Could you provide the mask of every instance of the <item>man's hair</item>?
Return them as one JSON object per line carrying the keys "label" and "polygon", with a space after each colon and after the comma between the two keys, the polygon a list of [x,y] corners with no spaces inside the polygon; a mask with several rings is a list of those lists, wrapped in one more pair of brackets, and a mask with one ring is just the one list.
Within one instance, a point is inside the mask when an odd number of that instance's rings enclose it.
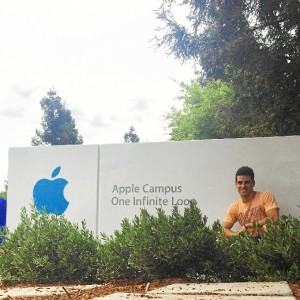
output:
{"label": "man's hair", "polygon": [[254,174],[253,169],[247,166],[242,166],[244,167],[241,167],[237,170],[235,178],[235,183],[237,180],[237,176],[249,176],[253,182],[254,180]]}

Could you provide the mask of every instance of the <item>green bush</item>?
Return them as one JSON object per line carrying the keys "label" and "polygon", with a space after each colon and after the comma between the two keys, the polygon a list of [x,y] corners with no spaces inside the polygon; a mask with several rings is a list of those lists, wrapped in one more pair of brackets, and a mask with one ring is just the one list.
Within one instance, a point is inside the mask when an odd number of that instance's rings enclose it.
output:
{"label": "green bush", "polygon": [[232,238],[225,238],[222,233],[221,225],[219,221],[218,221],[213,224],[213,229],[216,233],[217,237],[217,242],[218,254],[215,258],[216,272],[215,270],[217,280],[224,282],[235,282],[248,281],[250,277],[255,275],[256,271],[249,267],[251,250],[254,245],[253,240],[245,233],[244,233]]}
{"label": "green bush", "polygon": [[128,261],[130,265],[138,270],[139,276],[150,279],[155,278],[180,277],[186,277],[193,278],[199,276],[204,279],[213,274],[213,270],[214,258],[216,253],[215,244],[215,234],[206,226],[207,218],[202,215],[195,202],[191,202],[190,207],[185,208],[182,216],[177,206],[173,207],[171,215],[166,215],[162,209],[157,209],[157,216],[150,215],[146,210],[141,210],[140,216],[136,216],[133,220],[130,228],[128,241],[131,252]]}
{"label": "green bush", "polygon": [[268,233],[262,233],[262,240],[256,245],[252,245],[252,252],[249,258],[249,262],[250,268],[258,271],[255,277],[249,279],[254,280],[278,281],[285,280],[285,281],[292,282],[300,279],[300,218],[296,218],[291,216],[282,216],[278,225],[274,226],[270,221],[268,225]]}
{"label": "green bush", "polygon": [[256,228],[260,231],[261,239],[259,242],[254,242],[246,232],[230,239],[225,238],[220,234],[218,238],[218,245],[220,250],[219,263],[220,269],[217,271],[222,281],[283,281],[293,282],[300,279],[300,219],[289,216],[281,216],[279,224],[275,225],[271,222],[267,223],[268,232],[266,233]]}
{"label": "green bush", "polygon": [[104,242],[101,247],[100,256],[100,260],[99,277],[105,281],[113,279],[125,279],[133,278],[137,277],[137,271],[134,267],[130,265],[129,260],[131,254],[131,250],[130,243],[129,239],[131,235],[131,225],[126,217],[122,222],[121,227],[121,231],[116,230],[112,236],[108,236],[104,233],[102,233],[102,239]]}
{"label": "green bush", "polygon": [[262,237],[258,244],[254,242],[246,232],[230,239],[226,238],[222,235],[220,222],[215,222],[211,228],[206,225],[207,219],[193,201],[181,214],[177,206],[173,207],[171,214],[167,215],[162,209],[157,209],[157,215],[151,215],[144,209],[131,221],[124,219],[121,225],[121,230],[116,230],[113,235],[109,236],[102,234],[102,241],[94,237],[83,222],[81,227],[68,221],[62,216],[40,214],[33,210],[29,216],[24,208],[21,214],[21,222],[14,232],[5,234],[2,246],[4,252],[0,256],[0,270],[1,278],[4,283],[41,283],[82,281],[87,282],[95,282],[126,278],[159,279],[171,277],[179,277],[197,281],[220,281],[224,282],[243,281],[284,281],[293,282],[300,279],[300,219],[289,216],[282,216],[278,225],[268,224],[268,233],[259,232]]}
{"label": "green bush", "polygon": [[21,214],[21,221],[19,225],[13,233],[7,233],[2,246],[4,253],[0,255],[0,272],[2,281],[6,283],[17,283],[21,282],[40,283],[83,281],[89,282],[98,280],[99,254],[99,241],[94,238],[91,232],[87,230],[84,221],[81,229],[77,226],[68,221],[62,216],[40,214],[33,210],[29,216],[24,208]]}

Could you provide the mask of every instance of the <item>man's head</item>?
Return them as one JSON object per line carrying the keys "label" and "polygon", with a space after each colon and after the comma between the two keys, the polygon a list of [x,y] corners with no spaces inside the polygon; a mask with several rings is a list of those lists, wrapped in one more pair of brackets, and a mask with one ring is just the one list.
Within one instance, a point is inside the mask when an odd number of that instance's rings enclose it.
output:
{"label": "man's head", "polygon": [[242,166],[244,167],[239,168],[237,172],[236,173],[235,180],[235,184],[238,192],[242,198],[242,199],[247,200],[251,199],[251,198],[253,194],[253,189],[255,185],[254,174],[253,170],[246,166]]}
{"label": "man's head", "polygon": [[250,178],[254,183],[254,174],[253,169],[247,166],[242,166],[244,167],[239,168],[236,173],[235,180],[236,183],[237,181],[237,177],[240,176],[246,176],[250,177]]}

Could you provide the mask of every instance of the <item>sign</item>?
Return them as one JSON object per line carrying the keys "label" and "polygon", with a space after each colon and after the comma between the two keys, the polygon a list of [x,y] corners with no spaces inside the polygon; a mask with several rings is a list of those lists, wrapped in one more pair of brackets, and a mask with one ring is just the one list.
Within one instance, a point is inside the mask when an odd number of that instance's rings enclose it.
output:
{"label": "sign", "polygon": [[240,166],[251,166],[255,173],[256,191],[271,191],[277,199],[281,214],[300,216],[300,200],[298,196],[298,187],[300,183],[300,136],[287,137],[253,138],[173,142],[93,145],[11,148],[9,155],[9,180],[7,225],[14,228],[20,220],[19,214],[21,206],[27,206],[32,201],[34,189],[41,178],[45,183],[54,182],[58,177],[66,180],[64,196],[60,195],[65,210],[64,215],[73,222],[79,223],[85,219],[89,228],[97,234],[101,232],[112,234],[115,229],[119,229],[123,218],[131,219],[144,208],[151,214],[155,214],[158,207],[170,213],[175,204],[182,211],[193,200],[197,201],[198,206],[207,218],[209,226],[216,220],[222,220],[229,205],[239,196],[235,188],[235,173]]}
{"label": "sign", "polygon": [[98,202],[98,177],[99,145],[76,145],[72,146],[52,146],[9,148],[9,159],[8,182],[9,182],[7,208],[7,225],[10,230],[14,230],[20,221],[21,208],[24,206],[29,213],[34,203],[33,198],[35,193],[37,197],[38,208],[42,209],[43,201],[39,196],[42,191],[47,196],[45,201],[53,199],[54,203],[49,206],[52,211],[58,210],[66,216],[71,222],[81,223],[82,220],[86,220],[87,225],[90,230],[97,231],[97,216],[96,214]]}

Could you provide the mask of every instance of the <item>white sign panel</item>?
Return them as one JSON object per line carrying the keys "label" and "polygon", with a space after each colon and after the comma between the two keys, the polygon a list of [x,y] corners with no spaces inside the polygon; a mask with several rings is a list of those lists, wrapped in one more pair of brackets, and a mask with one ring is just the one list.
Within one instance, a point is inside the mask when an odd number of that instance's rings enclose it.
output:
{"label": "white sign panel", "polygon": [[132,219],[143,207],[150,213],[155,214],[158,207],[169,213],[175,204],[182,211],[192,200],[196,200],[203,214],[207,216],[209,225],[218,220],[222,220],[230,203],[239,198],[235,186],[235,173],[240,166],[249,166],[254,169],[256,182],[255,191],[271,191],[275,196],[279,204],[281,214],[300,216],[300,198],[297,193],[300,183],[300,136],[286,137],[253,138],[152,143],[117,144],[109,145],[88,145],[41,147],[11,148],[9,154],[7,221],[8,228],[13,230],[20,221],[21,206],[29,209],[34,197],[37,208],[47,207],[49,213],[55,212],[64,215],[71,221],[77,223],[86,220],[88,227],[97,234],[101,232],[112,234],[115,229],[120,229],[120,224],[124,218]]}
{"label": "white sign panel", "polygon": [[9,166],[8,179],[9,185],[8,192],[7,215],[7,225],[11,231],[15,229],[20,220],[21,207],[25,207],[29,213],[34,196],[37,207],[43,210],[43,206],[47,207],[49,213],[54,212],[60,214],[64,214],[70,221],[78,223],[85,219],[90,230],[97,231],[97,225],[98,173],[99,145],[79,145],[77,146],[56,146],[13,148],[9,149]]}
{"label": "white sign panel", "polygon": [[195,199],[203,214],[208,217],[208,225],[217,220],[222,220],[229,204],[239,197],[234,186],[236,170],[242,166],[249,166],[253,168],[256,175],[256,190],[267,190],[273,192],[281,208],[281,214],[300,215],[298,189],[300,182],[300,137],[273,137],[267,138],[231,139],[156,143],[104,145],[100,146],[100,180],[99,227],[98,232],[112,233],[114,229],[119,229],[121,221],[125,217],[132,219],[134,215],[139,214],[141,208],[145,208],[151,213],[155,213],[156,208],[160,207],[169,213],[174,203],[183,208],[188,205],[190,200]]}

